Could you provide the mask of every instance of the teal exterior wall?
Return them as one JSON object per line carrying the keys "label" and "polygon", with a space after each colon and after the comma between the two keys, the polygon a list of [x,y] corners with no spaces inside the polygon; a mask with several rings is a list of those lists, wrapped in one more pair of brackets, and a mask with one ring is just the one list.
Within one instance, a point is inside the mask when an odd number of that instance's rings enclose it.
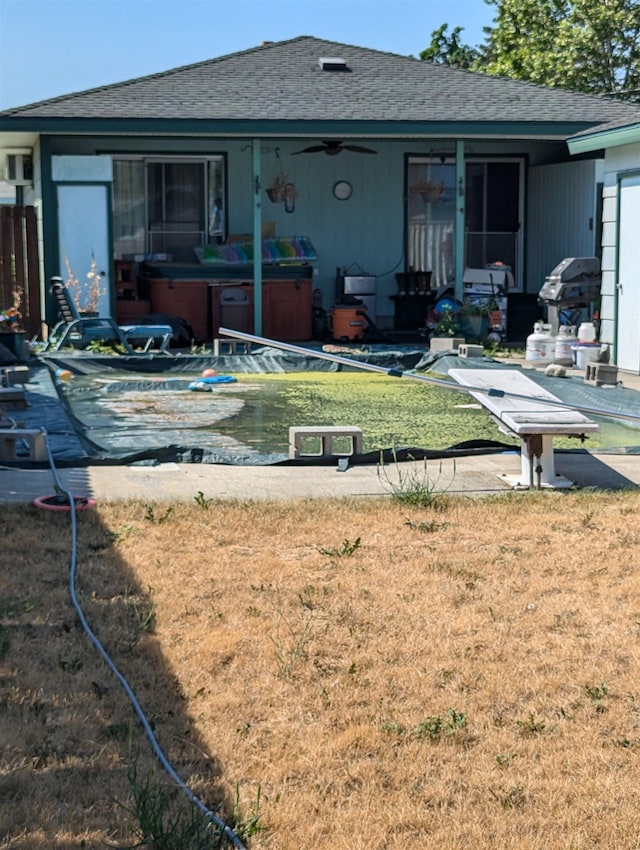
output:
{"label": "teal exterior wall", "polygon": [[[405,233],[404,167],[406,155],[426,156],[435,151],[455,155],[456,140],[384,139],[362,139],[357,142],[378,151],[374,156],[345,151],[334,157],[323,153],[292,155],[315,141],[307,139],[268,139],[261,139],[261,215],[263,221],[274,221],[277,236],[304,235],[310,237],[319,257],[314,264],[314,287],[322,291],[324,309],[329,309],[335,302],[336,269],[347,269],[353,273],[365,273],[377,276],[377,315],[381,328],[391,327],[394,309],[390,296],[396,293],[395,273],[405,271],[404,245]],[[254,224],[254,194],[251,139],[69,136],[43,136],[41,173],[45,279],[60,273],[57,246],[55,197],[46,184],[50,176],[50,157],[61,155],[226,155],[227,229],[229,233],[252,233]],[[562,141],[540,142],[525,140],[475,142],[465,139],[464,148],[466,156],[522,156],[529,167],[548,162],[567,161],[568,153]],[[282,203],[272,204],[264,190],[279,172],[284,172],[296,190],[295,210],[289,214]],[[339,201],[332,195],[333,186],[339,180],[349,180],[354,192],[348,201]]]}

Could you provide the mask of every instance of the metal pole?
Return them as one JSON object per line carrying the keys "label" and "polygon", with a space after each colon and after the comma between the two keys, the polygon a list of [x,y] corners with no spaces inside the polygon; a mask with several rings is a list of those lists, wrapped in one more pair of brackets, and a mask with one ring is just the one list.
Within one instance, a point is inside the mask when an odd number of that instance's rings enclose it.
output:
{"label": "metal pole", "polygon": [[262,246],[261,184],[261,145],[259,139],[254,139],[252,145],[253,179],[254,196],[253,201],[253,277],[254,299],[254,330],[256,334],[262,334],[263,312]]}
{"label": "metal pole", "polygon": [[465,195],[466,191],[465,182],[465,148],[463,140],[456,140],[456,159],[455,166],[456,170],[455,187],[455,298],[462,303],[464,290],[463,278],[465,259]]}
{"label": "metal pole", "polygon": [[305,356],[314,357],[347,366],[390,376],[426,383],[446,389],[470,394],[479,393],[487,396],[513,398],[547,405],[551,408],[571,409],[581,413],[611,418],[640,422],[640,415],[589,407],[589,406],[557,401],[480,386],[468,386],[411,372],[384,367],[331,353],[266,338],[231,329],[219,327],[220,336],[229,336],[243,341],[276,348]]}

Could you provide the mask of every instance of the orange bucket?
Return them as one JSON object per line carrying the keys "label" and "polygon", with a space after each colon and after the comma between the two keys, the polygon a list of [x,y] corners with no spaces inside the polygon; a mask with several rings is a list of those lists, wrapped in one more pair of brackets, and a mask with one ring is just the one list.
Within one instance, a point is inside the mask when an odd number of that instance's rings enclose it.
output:
{"label": "orange bucket", "polygon": [[358,340],[363,339],[366,327],[366,321],[365,317],[366,309],[365,305],[358,305],[356,306],[342,306],[334,307],[332,314],[332,320],[333,340],[340,341]]}

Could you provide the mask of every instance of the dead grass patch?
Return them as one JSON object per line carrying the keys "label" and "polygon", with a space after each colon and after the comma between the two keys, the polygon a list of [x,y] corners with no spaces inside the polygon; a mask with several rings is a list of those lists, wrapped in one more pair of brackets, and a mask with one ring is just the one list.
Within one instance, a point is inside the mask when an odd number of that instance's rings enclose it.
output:
{"label": "dead grass patch", "polygon": [[[136,691],[169,758],[205,804],[232,812],[236,790],[245,813],[260,794],[262,832],[251,840],[252,848],[359,850],[414,848],[638,848],[636,782],[640,744],[638,535],[635,527],[639,494],[574,493],[512,494],[482,501],[447,498],[445,510],[398,504],[388,499],[174,505],[165,520],[166,507],[131,503],[104,505],[79,517],[79,595],[90,623]],[[154,764],[121,690],[78,626],[67,593],[69,522],[64,515],[6,506],[0,521],[5,545],[0,574],[0,847],[75,848],[131,839],[125,805],[132,805],[128,768],[133,758],[142,774]]]}

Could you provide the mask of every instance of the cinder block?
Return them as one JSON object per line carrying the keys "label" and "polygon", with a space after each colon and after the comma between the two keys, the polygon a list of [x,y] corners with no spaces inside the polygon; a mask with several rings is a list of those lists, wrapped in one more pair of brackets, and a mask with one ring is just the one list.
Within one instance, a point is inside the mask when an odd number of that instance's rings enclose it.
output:
{"label": "cinder block", "polygon": [[27,407],[25,391],[22,387],[18,388],[14,387],[0,387],[0,407],[3,407],[7,409],[22,409]]}
{"label": "cinder block", "polygon": [[213,352],[214,356],[226,355],[247,354],[251,354],[251,343],[247,341],[215,338],[213,341]]}
{"label": "cinder block", "polygon": [[6,462],[22,459],[17,453],[17,444],[23,441],[27,443],[29,448],[29,459],[33,461],[42,461],[47,460],[47,454],[43,430],[14,428],[12,429],[0,429],[0,461]]}
{"label": "cinder block", "polygon": [[[359,427],[351,426],[291,426],[289,430],[289,458],[294,459],[304,457],[332,457],[349,456],[362,453],[363,446],[362,431]],[[336,446],[337,441],[348,442],[350,450],[346,451],[340,450]],[[310,442],[314,444],[314,450],[309,450],[304,446]]]}
{"label": "cinder block", "polygon": [[618,367],[610,364],[595,362],[591,361],[586,363],[584,382],[586,384],[598,386],[606,384],[610,384],[614,385],[617,383]]}
{"label": "cinder block", "polygon": [[30,382],[30,371],[28,366],[16,365],[11,366],[3,367],[1,371],[3,381],[3,385],[11,385]]}
{"label": "cinder block", "polygon": [[457,337],[431,337],[429,348],[431,352],[437,352],[453,350],[458,350],[460,345],[465,344],[465,339]]}
{"label": "cinder block", "polygon": [[470,344],[465,343],[458,347],[458,356],[466,358],[472,358],[483,357],[484,349],[482,345]]}

